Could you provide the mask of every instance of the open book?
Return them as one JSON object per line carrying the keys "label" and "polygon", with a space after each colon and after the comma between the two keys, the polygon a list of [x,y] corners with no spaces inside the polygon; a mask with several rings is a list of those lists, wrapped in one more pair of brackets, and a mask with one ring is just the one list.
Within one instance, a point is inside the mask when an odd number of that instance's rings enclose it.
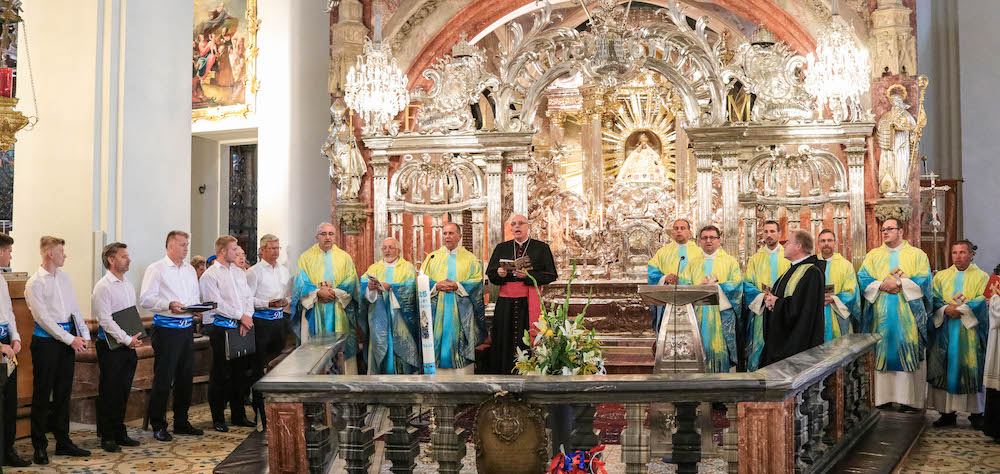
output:
{"label": "open book", "polygon": [[508,272],[519,270],[529,271],[533,269],[531,259],[527,256],[523,256],[514,260],[508,259],[500,259],[499,261],[500,267],[504,268]]}

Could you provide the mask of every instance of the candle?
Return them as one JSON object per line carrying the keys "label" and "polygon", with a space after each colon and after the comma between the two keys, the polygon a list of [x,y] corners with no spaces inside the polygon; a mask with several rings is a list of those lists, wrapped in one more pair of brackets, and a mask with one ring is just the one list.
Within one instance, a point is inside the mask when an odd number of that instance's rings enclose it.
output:
{"label": "candle", "polygon": [[419,316],[419,328],[420,332],[424,373],[428,375],[435,374],[436,360],[433,335],[433,316],[431,312],[431,306],[429,277],[421,271],[417,279],[417,289]]}
{"label": "candle", "polygon": [[7,67],[0,67],[0,96],[7,98],[13,97],[13,75],[14,69]]}

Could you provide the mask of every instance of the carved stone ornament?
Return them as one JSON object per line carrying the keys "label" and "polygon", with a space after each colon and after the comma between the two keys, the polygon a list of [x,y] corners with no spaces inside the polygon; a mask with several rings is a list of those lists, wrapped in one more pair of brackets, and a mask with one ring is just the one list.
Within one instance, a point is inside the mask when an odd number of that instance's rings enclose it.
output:
{"label": "carved stone ornament", "polygon": [[881,223],[888,219],[895,219],[900,222],[907,222],[913,217],[913,208],[907,201],[894,199],[880,199],[873,208],[873,211],[877,220]]}
{"label": "carved stone ornament", "polygon": [[336,212],[338,225],[343,234],[349,236],[355,236],[359,235],[362,227],[367,219],[367,214],[364,204],[356,202],[345,202],[343,203],[338,203]]}
{"label": "carved stone ornament", "polygon": [[906,74],[911,76],[917,74],[916,53],[916,41],[910,22],[911,10],[902,4],[900,0],[879,0],[877,9],[871,14],[872,26],[871,33],[872,71],[872,78],[877,81],[884,75],[897,75]]}
{"label": "carved stone ornament", "polygon": [[358,0],[337,0],[334,4],[328,5],[329,8],[338,7],[339,22],[331,26],[331,54],[329,62],[328,81],[328,89],[331,94],[344,95],[347,73],[356,62],[358,56],[362,53],[364,41],[369,31],[362,22],[362,3]]}
{"label": "carved stone ornament", "polygon": [[476,448],[476,465],[480,473],[533,474],[545,471],[547,466],[548,438],[544,419],[539,409],[504,394],[483,403],[479,408],[473,431],[473,437]]}
{"label": "carved stone ornament", "polygon": [[485,69],[486,60],[484,51],[469,44],[464,33],[452,49],[452,55],[441,58],[430,68],[423,72],[423,77],[433,81],[434,85],[424,96],[416,95],[413,100],[422,100],[426,103],[421,111],[419,126],[420,133],[457,131],[466,132],[473,131],[476,125],[470,106],[478,102],[480,94],[487,89],[492,90],[499,86],[499,79]]}
{"label": "carved stone ornament", "polygon": [[[749,92],[755,94],[756,100],[750,116],[751,122],[785,124],[791,122],[800,122],[812,120],[815,107],[815,99],[805,89],[798,73],[805,63],[805,58],[791,50],[786,44],[761,41],[753,43],[744,43],[739,46],[730,65],[723,70],[722,75],[724,81],[731,86],[733,80],[739,80]],[[769,37],[773,42],[774,34],[762,29],[771,35],[754,35],[755,38]]]}

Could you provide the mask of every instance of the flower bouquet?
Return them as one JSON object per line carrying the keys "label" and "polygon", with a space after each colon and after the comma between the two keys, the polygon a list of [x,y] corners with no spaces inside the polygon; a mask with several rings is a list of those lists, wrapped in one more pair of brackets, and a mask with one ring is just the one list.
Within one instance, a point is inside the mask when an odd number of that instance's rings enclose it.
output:
{"label": "flower bouquet", "polygon": [[606,373],[600,342],[596,337],[595,332],[584,328],[583,321],[589,302],[575,318],[568,316],[572,281],[576,276],[574,264],[571,277],[567,285],[566,298],[562,303],[554,302],[548,307],[542,304],[542,313],[534,326],[538,333],[532,338],[528,331],[524,331],[523,342],[530,348],[526,351],[518,347],[515,369],[519,375],[589,375]]}

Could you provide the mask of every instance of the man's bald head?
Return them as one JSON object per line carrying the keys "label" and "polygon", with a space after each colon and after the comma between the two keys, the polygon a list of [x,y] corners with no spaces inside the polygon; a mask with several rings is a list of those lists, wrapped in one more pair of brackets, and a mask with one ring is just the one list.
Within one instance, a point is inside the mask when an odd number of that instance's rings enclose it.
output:
{"label": "man's bald head", "polygon": [[401,245],[399,241],[392,237],[387,237],[382,244],[382,252],[385,262],[391,263],[397,260],[401,252]]}
{"label": "man's bald head", "polygon": [[524,215],[515,215],[510,218],[510,227],[515,241],[522,243],[529,238],[530,230],[530,222]]}
{"label": "man's bald head", "polygon": [[691,238],[691,225],[690,221],[684,218],[679,218],[672,223],[672,231],[673,237],[676,243],[682,245],[686,244]]}
{"label": "man's bald head", "polygon": [[327,252],[333,247],[336,236],[336,229],[330,222],[323,222],[317,227],[316,238],[317,243],[323,252]]}

